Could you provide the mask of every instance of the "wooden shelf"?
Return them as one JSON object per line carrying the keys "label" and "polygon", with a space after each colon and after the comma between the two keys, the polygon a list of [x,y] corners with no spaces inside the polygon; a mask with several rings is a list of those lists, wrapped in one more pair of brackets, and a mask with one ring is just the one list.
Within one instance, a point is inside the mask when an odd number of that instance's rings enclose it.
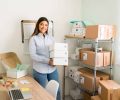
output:
{"label": "wooden shelf", "polygon": [[66,37],[64,38],[84,38],[84,37],[79,35],[73,34],[69,34],[64,36]]}

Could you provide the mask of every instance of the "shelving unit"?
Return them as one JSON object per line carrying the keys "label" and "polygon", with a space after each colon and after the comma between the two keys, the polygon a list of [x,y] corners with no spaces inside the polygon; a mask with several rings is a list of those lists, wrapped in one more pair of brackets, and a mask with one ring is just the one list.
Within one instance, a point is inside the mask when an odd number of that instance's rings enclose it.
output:
{"label": "shelving unit", "polygon": [[[69,44],[68,42],[69,42],[68,38],[71,39],[70,41],[70,45],[69,48],[72,49],[73,49],[73,50],[70,51],[72,52],[68,52],[70,53],[68,54],[73,53],[74,50],[74,49],[74,46],[75,48],[78,44],[79,40],[81,37],[70,35],[71,36],[67,35],[66,35],[64,39],[64,42]],[[65,93],[66,91],[65,92],[66,86],[64,85],[68,82],[70,82],[70,84],[71,85],[67,86],[68,87],[72,85],[71,84],[73,85],[77,84],[73,82],[71,78],[70,80],[70,78],[65,76],[65,70],[66,70],[64,66],[64,76],[63,74],[64,78],[64,83],[63,84],[64,88],[63,93],[64,91],[63,96],[63,100],[73,100],[71,96],[70,95]],[[69,66],[69,67],[73,65],[76,66],[80,65],[79,64],[79,62],[74,60],[71,60],[69,55],[69,63],[67,67]],[[71,87],[69,88],[71,88],[75,87],[73,86]],[[72,41],[72,44],[71,42]]]}
{"label": "shelving unit", "polygon": [[88,39],[81,37],[77,36],[65,35],[65,39],[75,39],[79,41],[77,42],[84,42],[82,43],[87,42],[89,42],[93,44],[94,46],[95,54],[95,66],[97,62],[96,61],[97,55],[96,54],[98,53],[97,48],[98,50],[99,44],[100,44],[104,43],[105,45],[109,43],[110,43],[109,47],[110,46],[109,48],[111,48],[107,51],[110,51],[110,65],[108,66],[103,67],[105,66],[98,67],[96,66],[91,67],[90,65],[83,64],[80,60],[80,63],[79,64],[83,67],[87,67],[85,68],[92,69],[93,70],[94,78],[94,85],[93,92],[86,90],[80,86],[80,89],[87,92],[92,94],[93,95],[97,94],[96,93],[96,80],[95,82],[96,78],[96,72],[98,71],[102,71],[107,69],[108,70],[109,69],[110,70],[109,75],[110,73],[110,78],[111,80],[113,76],[112,75],[112,66],[113,52],[113,42],[114,40],[113,39],[107,40],[99,40],[95,39],[97,40],[92,39]]}
{"label": "shelving unit", "polygon": [[110,48],[111,47],[110,53],[111,51],[110,60],[110,65],[108,66],[102,67],[104,66],[98,67],[96,66],[90,67],[90,65],[88,65],[82,64],[83,67],[86,67],[93,70],[94,72],[94,86],[93,95],[97,94],[96,93],[96,80],[95,82],[96,78],[96,72],[99,71],[104,70],[109,68],[110,70],[110,77],[112,80],[112,53],[113,49],[112,51],[113,43],[113,39],[107,40],[95,40],[83,39],[83,41],[93,41],[91,42],[95,43],[95,66],[97,62],[96,60],[98,51],[97,50],[99,43],[106,43],[110,42],[111,44]]}

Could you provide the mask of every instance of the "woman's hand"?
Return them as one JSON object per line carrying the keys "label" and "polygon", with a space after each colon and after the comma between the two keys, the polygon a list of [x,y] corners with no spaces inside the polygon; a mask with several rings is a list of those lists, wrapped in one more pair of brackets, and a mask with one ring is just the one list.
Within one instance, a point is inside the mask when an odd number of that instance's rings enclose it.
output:
{"label": "woman's hand", "polygon": [[50,57],[49,64],[49,65],[54,67],[53,63],[53,59],[51,58]]}

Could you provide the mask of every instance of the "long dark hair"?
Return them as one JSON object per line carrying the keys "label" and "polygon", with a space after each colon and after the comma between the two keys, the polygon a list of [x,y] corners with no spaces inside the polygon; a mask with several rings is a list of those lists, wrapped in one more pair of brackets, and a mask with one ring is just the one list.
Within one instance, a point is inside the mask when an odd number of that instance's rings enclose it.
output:
{"label": "long dark hair", "polygon": [[[37,22],[33,33],[32,36],[37,35],[40,33],[39,29],[39,25],[42,21],[46,21],[48,24],[49,26],[49,22],[47,18],[45,17],[40,17]],[[48,30],[47,29],[46,34],[48,34]]]}

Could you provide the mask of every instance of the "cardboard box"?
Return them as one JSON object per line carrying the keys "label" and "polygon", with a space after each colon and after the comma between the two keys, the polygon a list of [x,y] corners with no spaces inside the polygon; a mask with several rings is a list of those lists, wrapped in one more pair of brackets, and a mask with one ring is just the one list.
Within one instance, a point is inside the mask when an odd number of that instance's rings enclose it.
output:
{"label": "cardboard box", "polygon": [[7,72],[7,77],[15,78],[19,78],[24,76],[27,75],[27,69],[23,70],[18,70],[15,68],[11,69],[8,69]]}
{"label": "cardboard box", "polygon": [[66,43],[55,43],[49,47],[49,49],[50,51],[55,50],[59,50],[68,51],[68,44]]}
{"label": "cardboard box", "polygon": [[53,58],[53,65],[68,65],[68,58],[56,57],[57,58]]}
{"label": "cardboard box", "polygon": [[119,84],[112,80],[103,80],[98,83],[100,83],[99,90],[99,96],[100,96],[102,100],[120,100],[120,85]]}
{"label": "cardboard box", "polygon": [[80,86],[85,89],[89,91],[93,92],[94,88],[94,84],[96,81],[96,90],[98,90],[99,82],[101,80],[108,80],[110,78],[109,74],[108,74],[101,72],[97,72],[96,75],[96,79],[94,82],[94,72],[93,74],[92,70],[81,69],[79,70],[80,72]]}
{"label": "cardboard box", "polygon": [[1,99],[0,100],[10,100],[8,93],[8,89],[5,87],[3,87],[0,83],[0,95]]}
{"label": "cardboard box", "polygon": [[83,63],[89,65],[93,66],[94,68],[94,66],[97,67],[105,66],[103,67],[111,65],[110,64],[110,59],[111,61],[110,57],[110,53],[111,55],[110,51],[107,51],[97,52],[96,56],[97,54],[96,58],[97,56],[96,62],[96,66],[95,63],[95,52],[94,51],[86,50],[80,50],[80,61],[81,59]]}
{"label": "cardboard box", "polygon": [[91,100],[102,100],[99,95],[95,95],[97,96],[91,96]]}
{"label": "cardboard box", "polygon": [[109,80],[110,78],[110,74],[102,72],[97,71],[97,76],[100,77],[100,80]]}
{"label": "cardboard box", "polygon": [[[90,90],[88,91],[93,92],[94,90],[94,82],[95,84],[94,80],[94,76],[92,74],[86,73],[80,73],[80,86],[86,90]],[[98,77],[97,76],[95,82],[96,80],[96,84],[98,87],[98,81],[101,79]]]}
{"label": "cardboard box", "polygon": [[115,33],[115,26],[113,25],[91,25],[86,27],[86,31],[85,38],[93,39],[102,40],[108,40],[114,37]]}
{"label": "cardboard box", "polygon": [[103,51],[103,66],[109,66],[110,64],[110,59],[111,61],[110,57],[110,54],[112,54],[108,51]]}
{"label": "cardboard box", "polygon": [[16,53],[12,52],[7,52],[0,55],[2,65],[4,66],[6,70],[12,68],[16,68],[17,63],[18,64],[21,64],[21,62]]}
{"label": "cardboard box", "polygon": [[83,100],[91,100],[91,95],[85,92],[81,93],[83,94]]}
{"label": "cardboard box", "polygon": [[[95,56],[95,52],[91,51],[84,50],[80,50],[80,58],[84,64],[91,65],[93,67],[99,67],[103,66],[103,53],[102,52],[98,52]],[[96,63],[95,65],[95,61],[96,59]],[[96,58],[95,59],[95,57],[96,57]]]}
{"label": "cardboard box", "polygon": [[68,51],[58,50],[53,50],[55,51],[50,51],[50,58],[61,57],[69,58],[68,57]]}

